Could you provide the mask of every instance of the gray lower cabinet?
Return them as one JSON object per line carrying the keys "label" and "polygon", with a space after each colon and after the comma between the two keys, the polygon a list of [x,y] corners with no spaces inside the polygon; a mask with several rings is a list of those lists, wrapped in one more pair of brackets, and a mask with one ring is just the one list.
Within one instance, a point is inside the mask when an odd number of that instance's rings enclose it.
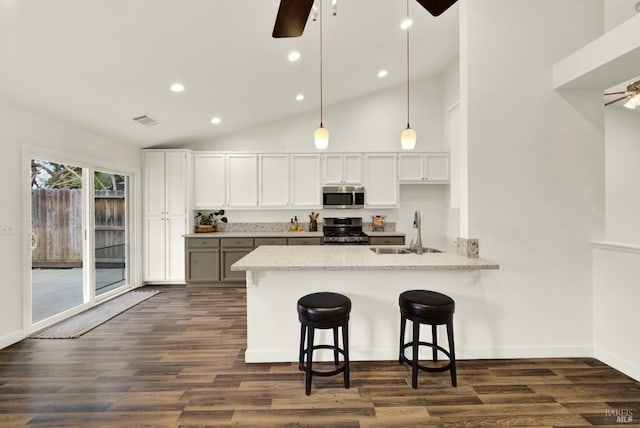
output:
{"label": "gray lower cabinet", "polygon": [[197,284],[222,287],[227,286],[234,286],[245,283],[246,275],[245,271],[232,271],[231,266],[254,249],[262,245],[322,245],[322,237],[247,237],[232,238],[188,237],[185,241],[186,280],[187,284]]}
{"label": "gray lower cabinet", "polygon": [[403,234],[398,236],[369,236],[369,245],[405,245],[405,238]]}
{"label": "gray lower cabinet", "polygon": [[288,245],[323,245],[323,238],[319,237],[291,237],[293,238],[288,238]]}
{"label": "gray lower cabinet", "polygon": [[244,283],[246,278],[246,272],[242,271],[232,271],[231,266],[254,249],[254,238],[222,238],[221,243],[221,266],[222,264],[221,279],[222,282],[235,282]]}

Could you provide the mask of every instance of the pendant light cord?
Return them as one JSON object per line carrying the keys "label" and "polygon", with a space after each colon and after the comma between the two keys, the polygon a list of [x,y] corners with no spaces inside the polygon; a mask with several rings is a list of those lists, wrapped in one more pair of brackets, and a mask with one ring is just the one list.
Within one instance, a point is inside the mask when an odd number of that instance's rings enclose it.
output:
{"label": "pendant light cord", "polygon": [[[406,51],[407,73],[407,128],[410,128],[410,102],[409,98],[410,94],[410,68],[409,47],[410,49],[409,40],[409,26],[406,30],[406,47],[407,53]],[[407,0],[406,5],[406,19],[409,19],[409,0]]]}
{"label": "pendant light cord", "polygon": [[319,0],[320,5],[319,10],[320,15],[319,19],[320,29],[320,108],[321,118],[320,127],[323,127],[323,27],[322,23],[323,19],[322,6],[322,0]]}

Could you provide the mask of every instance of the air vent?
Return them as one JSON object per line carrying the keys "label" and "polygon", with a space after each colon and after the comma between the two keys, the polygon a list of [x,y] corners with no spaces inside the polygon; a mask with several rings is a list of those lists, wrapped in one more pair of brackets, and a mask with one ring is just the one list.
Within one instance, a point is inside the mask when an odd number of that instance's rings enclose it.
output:
{"label": "air vent", "polygon": [[152,118],[146,115],[141,115],[143,116],[136,117],[132,119],[142,125],[149,126],[153,126],[158,124],[160,122],[158,122]]}

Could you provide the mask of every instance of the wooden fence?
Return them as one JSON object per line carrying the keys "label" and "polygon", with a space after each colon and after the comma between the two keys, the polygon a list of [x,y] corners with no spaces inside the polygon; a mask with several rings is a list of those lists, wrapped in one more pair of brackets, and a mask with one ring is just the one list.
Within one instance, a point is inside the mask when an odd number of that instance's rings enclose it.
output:
{"label": "wooden fence", "polygon": [[[37,238],[36,248],[32,252],[33,267],[81,267],[83,238],[82,219],[82,191],[78,189],[32,189],[32,229]],[[96,260],[109,261],[123,261],[125,238],[125,199],[123,191],[95,191],[95,236]]]}

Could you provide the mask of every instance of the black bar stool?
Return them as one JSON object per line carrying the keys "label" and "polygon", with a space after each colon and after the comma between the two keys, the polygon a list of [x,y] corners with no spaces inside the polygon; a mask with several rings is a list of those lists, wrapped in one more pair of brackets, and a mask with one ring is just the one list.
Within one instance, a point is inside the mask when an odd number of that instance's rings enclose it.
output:
{"label": "black bar stool", "polygon": [[[305,372],[305,394],[310,396],[312,376],[329,376],[344,373],[344,387],[349,389],[349,361],[348,338],[348,323],[351,306],[351,302],[349,298],[341,294],[328,292],[320,292],[307,295],[298,300],[297,307],[301,327],[299,359],[299,369]],[[312,369],[313,359],[313,351],[318,349],[330,349],[334,351],[334,362],[337,369],[330,371],[317,371]],[[333,329],[334,345],[314,345],[314,337],[315,329]],[[343,348],[339,348],[338,333],[339,326],[342,330],[342,336]],[[342,354],[345,362],[338,368],[339,360],[338,354]]]}
{"label": "black bar stool", "polygon": [[[399,302],[401,316],[399,358],[399,364],[406,362],[412,366],[412,387],[417,389],[418,377],[418,369],[431,372],[439,372],[450,370],[452,386],[457,386],[455,353],[453,330],[453,316],[455,308],[455,303],[453,299],[443,294],[425,290],[411,290],[400,293]],[[419,364],[419,345],[427,346],[432,348],[432,358],[433,362],[438,362],[438,351],[444,353],[449,359],[449,363],[439,367],[428,367]],[[437,325],[446,325],[449,347],[449,352],[437,344]],[[432,343],[419,341],[420,324],[432,325]],[[413,336],[410,342],[404,343],[406,319],[413,321]],[[412,347],[413,352],[411,360],[404,355],[407,347]]]}

